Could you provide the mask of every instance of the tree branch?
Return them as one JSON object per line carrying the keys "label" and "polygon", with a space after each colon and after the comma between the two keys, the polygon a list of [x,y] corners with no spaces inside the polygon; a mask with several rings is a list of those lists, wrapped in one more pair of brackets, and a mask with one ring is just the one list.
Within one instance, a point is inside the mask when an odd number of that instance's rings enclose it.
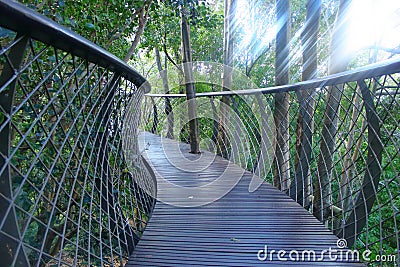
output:
{"label": "tree branch", "polygon": [[121,37],[122,37],[124,31],[129,27],[130,27],[135,18],[140,14],[145,6],[146,3],[144,3],[142,7],[138,9],[134,12],[129,20],[121,30],[122,31],[117,31],[109,40],[106,45],[106,49],[107,48],[111,45],[113,41],[118,39]]}
{"label": "tree branch", "polygon": [[381,50],[389,53],[396,54],[400,54],[400,47],[392,48],[384,47],[376,45],[372,46],[367,47],[367,49],[372,49]]}
{"label": "tree branch", "polygon": [[166,41],[166,31],[164,35],[163,50],[167,59],[182,73],[183,73],[182,68],[172,59],[167,50]]}
{"label": "tree branch", "polygon": [[251,61],[251,65],[246,69],[246,76],[250,77],[250,73],[252,70],[252,69],[255,65],[267,51],[271,48],[271,44],[269,44],[267,48],[261,53],[258,56],[252,63]]}
{"label": "tree branch", "polygon": [[140,40],[140,38],[143,33],[145,26],[147,22],[148,16],[152,2],[152,0],[147,0],[149,1],[144,2],[141,11],[139,15],[139,26],[134,38],[132,42],[132,44],[124,58],[124,61],[127,62],[130,58],[134,52]]}

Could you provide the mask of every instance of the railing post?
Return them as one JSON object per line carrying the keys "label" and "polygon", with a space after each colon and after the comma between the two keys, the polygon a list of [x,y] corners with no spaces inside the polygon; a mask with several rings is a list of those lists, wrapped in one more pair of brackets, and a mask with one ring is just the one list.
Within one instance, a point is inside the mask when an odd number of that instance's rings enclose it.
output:
{"label": "railing post", "polygon": [[[21,241],[22,240],[19,229],[16,214],[12,200],[13,196],[12,191],[10,154],[10,150],[12,141],[12,115],[14,98],[17,82],[17,77],[12,77],[18,75],[18,71],[23,59],[24,53],[29,40],[28,36],[23,36],[17,35],[15,39],[16,45],[10,49],[9,54],[5,57],[8,59],[3,68],[0,78],[0,112],[5,113],[3,119],[0,123],[0,201],[0,257],[1,261],[4,266],[29,266]],[[6,84],[9,80],[12,83]],[[7,233],[12,236],[5,235]]]}
{"label": "railing post", "polygon": [[217,144],[218,128],[218,121],[219,123],[218,112],[214,101],[214,97],[209,97],[211,108],[212,106],[213,118],[213,123],[212,136],[211,138],[213,143],[216,144]]}
{"label": "railing post", "polygon": [[115,98],[116,90],[120,82],[121,78],[119,75],[115,74],[111,79],[105,91],[106,96],[101,108],[98,119],[98,130],[96,142],[98,166],[100,166],[100,179],[96,179],[96,185],[101,195],[100,201],[102,210],[109,215],[110,229],[118,235],[120,239],[126,242],[124,249],[130,254],[132,253],[135,246],[139,239],[130,226],[127,221],[118,204],[118,194],[115,192],[112,177],[112,173],[109,162],[110,155],[109,157],[108,134],[108,127],[111,127],[112,104]]}
{"label": "railing post", "polygon": [[289,193],[290,197],[295,200],[301,205],[308,209],[310,202],[309,197],[311,184],[309,170],[310,170],[310,166],[312,150],[313,128],[313,121],[314,97],[312,91],[306,91],[306,93],[301,93],[300,91],[296,91],[299,102],[299,115],[297,123],[298,123],[296,131],[301,130],[299,141],[299,144],[296,144],[296,150],[298,162],[295,162],[296,167],[295,172],[295,176],[290,188]]}
{"label": "railing post", "polygon": [[321,132],[320,149],[317,165],[317,183],[315,183],[314,196],[314,216],[320,221],[325,222],[330,215],[330,208],[332,204],[332,197],[331,178],[334,165],[334,154],[337,135],[338,121],[340,106],[342,100],[344,87],[343,82],[336,85],[327,87],[326,102],[326,107],[324,115],[324,119]]}
{"label": "railing post", "polygon": [[151,98],[151,99],[153,106],[153,124],[151,129],[151,133],[155,134],[157,133],[158,119],[158,111],[157,106],[153,98]]}
{"label": "railing post", "polygon": [[357,81],[362,94],[363,101],[365,106],[368,129],[368,153],[365,172],[364,179],[357,197],[356,198],[354,208],[344,224],[345,225],[334,233],[339,237],[345,238],[349,247],[351,247],[356,241],[358,236],[361,232],[366,224],[368,219],[368,215],[372,208],[375,200],[381,172],[382,154],[383,148],[380,136],[380,121],[376,111],[371,93],[366,83],[363,80]]}
{"label": "railing post", "polygon": [[229,159],[231,155],[230,154],[230,150],[229,129],[230,113],[231,97],[229,96],[222,96],[220,103],[220,113],[218,129],[217,140],[217,155],[218,155],[226,159]]}

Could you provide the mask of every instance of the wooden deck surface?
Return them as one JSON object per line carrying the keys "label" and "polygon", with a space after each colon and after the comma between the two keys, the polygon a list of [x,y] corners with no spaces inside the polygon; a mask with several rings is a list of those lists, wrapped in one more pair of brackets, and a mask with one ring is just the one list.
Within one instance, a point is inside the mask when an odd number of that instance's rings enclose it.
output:
{"label": "wooden deck surface", "polygon": [[[303,254],[306,261],[291,261],[288,254],[293,250],[297,250],[301,260],[303,251],[308,250],[315,251],[317,260],[323,250],[337,249],[337,238],[317,220],[289,197],[265,182],[256,192],[249,193],[248,188],[252,174],[247,172],[223,159],[205,151],[200,155],[190,154],[188,145],[163,138],[147,133],[141,133],[139,142],[147,147],[144,154],[155,171],[158,182],[158,200],[151,219],[141,239],[126,266],[272,266],[365,266],[359,263],[349,263],[331,260],[326,251],[322,261],[308,261],[307,251]],[[235,187],[230,191],[221,183],[216,182],[225,169],[225,175],[233,177],[239,175],[243,176]],[[268,258],[264,261],[260,261],[257,256],[259,250],[264,250],[267,245]],[[228,191],[226,195],[206,205],[196,206],[224,193]],[[279,261],[277,252],[284,249],[287,253],[282,257],[289,261]],[[167,182],[171,182],[181,187],[173,186]],[[333,257],[341,255],[332,253]],[[296,257],[295,251],[291,256]],[[174,204],[166,204],[161,201]]]}

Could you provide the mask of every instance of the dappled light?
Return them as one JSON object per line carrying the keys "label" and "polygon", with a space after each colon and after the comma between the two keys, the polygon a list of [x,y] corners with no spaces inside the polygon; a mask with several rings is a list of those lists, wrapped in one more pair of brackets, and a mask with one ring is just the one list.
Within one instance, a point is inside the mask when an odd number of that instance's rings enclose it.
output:
{"label": "dappled light", "polygon": [[[343,11],[346,17],[343,23],[345,28],[341,34],[343,48],[339,48],[340,52],[347,58],[342,60],[353,63],[349,66],[352,68],[398,56],[400,52],[400,2],[396,0],[386,0],[380,1],[366,0],[349,1],[348,9]],[[282,27],[282,20],[277,19],[275,15],[275,7],[273,1],[259,1],[237,0],[238,7],[235,17],[237,32],[237,43],[236,52],[238,63],[252,69],[252,64],[265,54],[274,45],[276,32]],[[321,17],[321,30],[318,41],[318,55],[320,63],[318,76],[328,75],[329,54],[325,52],[331,45],[331,39],[335,30],[332,24],[324,24],[334,22],[337,17],[339,1],[325,1],[322,4]],[[299,23],[299,18],[302,14],[306,1],[299,4],[294,1],[291,5],[292,14],[291,21],[292,33],[288,46],[290,50],[288,65],[300,66],[302,49],[300,38],[305,26],[303,22]],[[298,81],[301,77],[301,69],[297,68],[296,72],[292,73],[291,81]],[[258,62],[264,67],[273,67],[262,61]]]}

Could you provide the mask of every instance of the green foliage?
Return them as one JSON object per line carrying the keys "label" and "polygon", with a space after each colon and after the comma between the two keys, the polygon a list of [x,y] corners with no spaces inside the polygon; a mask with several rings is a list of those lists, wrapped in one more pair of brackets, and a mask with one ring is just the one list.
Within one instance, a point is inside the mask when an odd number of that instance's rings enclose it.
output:
{"label": "green foliage", "polygon": [[[120,83],[114,97],[110,100],[110,87],[112,72],[69,54],[31,39],[24,54],[22,69],[18,75],[11,119],[10,175],[12,194],[14,200],[16,219],[23,241],[25,252],[31,265],[40,266],[51,266],[55,260],[50,257],[56,257],[68,262],[72,259],[71,265],[99,265],[103,262],[118,264],[121,259],[129,256],[125,250],[126,240],[122,241],[112,231],[122,214],[128,219],[135,235],[140,236],[149,217],[150,210],[145,201],[146,195],[135,183],[133,177],[147,177],[142,168],[137,169],[136,173],[127,171],[127,165],[122,149],[121,135],[124,115],[133,89],[130,85]],[[107,189],[119,202],[106,212],[102,187]],[[7,47],[12,40],[8,33],[1,40],[1,45]],[[4,108],[0,113],[0,123],[4,123]],[[115,248],[105,251],[104,245]],[[122,211],[117,217],[113,212]],[[4,57],[2,53],[1,59],[4,64]],[[4,90],[11,90],[5,86]],[[7,66],[2,64],[1,69]],[[119,258],[113,259],[116,254]],[[90,254],[93,258],[88,260]]]}
{"label": "green foliage", "polygon": [[[170,57],[176,64],[180,64],[181,60],[180,17],[179,6],[183,4],[190,6],[190,14],[189,22],[191,26],[191,42],[193,57],[193,61],[203,61],[222,62],[223,24],[223,15],[221,9],[213,10],[212,6],[196,1],[183,2],[179,1],[167,1],[158,3],[157,9],[150,10],[149,19],[140,46],[146,53],[148,59],[153,60],[153,52],[155,48],[168,53]],[[215,34],[210,34],[211,31]]]}
{"label": "green foliage", "polygon": [[22,0],[21,2],[25,4],[29,7],[61,24],[111,52],[121,58],[124,57],[129,47],[129,40],[134,33],[137,26],[138,11],[144,4],[144,0],[130,0],[129,2],[112,0],[104,2],[88,0],[76,1],[66,1],[62,0],[54,1]]}

